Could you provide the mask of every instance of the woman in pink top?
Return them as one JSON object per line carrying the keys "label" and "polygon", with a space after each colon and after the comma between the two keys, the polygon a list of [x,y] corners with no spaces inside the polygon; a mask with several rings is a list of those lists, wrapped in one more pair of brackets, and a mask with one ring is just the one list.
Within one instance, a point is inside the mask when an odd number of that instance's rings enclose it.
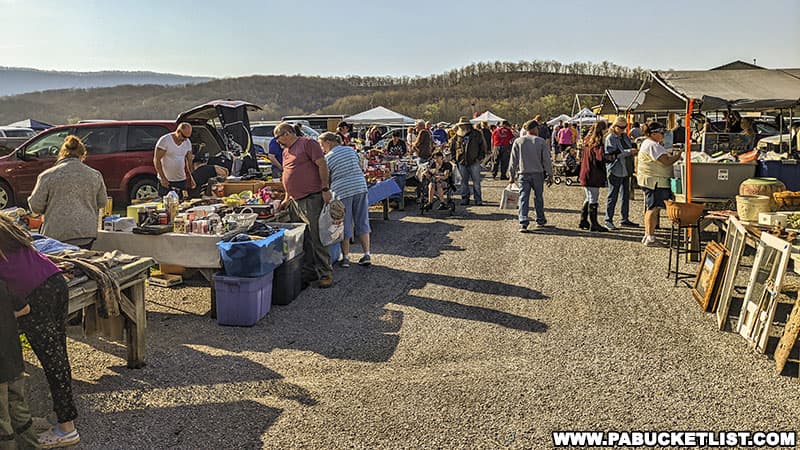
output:
{"label": "woman in pink top", "polygon": [[559,159],[559,154],[562,152],[567,153],[569,148],[573,146],[575,142],[574,136],[568,124],[564,124],[558,132],[557,138],[559,146],[555,150],[556,159]]}
{"label": "woman in pink top", "polygon": [[6,283],[8,290],[12,296],[25,298],[30,308],[30,313],[18,319],[19,328],[25,334],[41,364],[49,385],[59,425],[38,436],[40,443],[48,448],[75,445],[80,439],[73,421],[78,415],[72,395],[71,370],[66,347],[66,326],[69,298],[67,285],[58,268],[47,258],[34,249],[30,235],[16,224],[6,215],[0,213],[0,280]]}

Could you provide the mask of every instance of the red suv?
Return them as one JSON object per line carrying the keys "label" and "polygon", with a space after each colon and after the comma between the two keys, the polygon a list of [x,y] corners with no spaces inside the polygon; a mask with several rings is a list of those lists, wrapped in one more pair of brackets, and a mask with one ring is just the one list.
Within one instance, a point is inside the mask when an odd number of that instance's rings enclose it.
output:
{"label": "red suv", "polygon": [[18,147],[14,153],[0,158],[0,209],[25,204],[36,183],[39,174],[54,164],[59,150],[66,136],[72,133],[82,139],[87,149],[85,163],[96,169],[103,175],[108,194],[117,202],[126,203],[133,200],[156,197],[158,184],[153,159],[155,145],[160,137],[175,130],[178,122],[186,121],[193,125],[191,140],[194,153],[202,151],[212,155],[220,153],[225,146],[217,130],[208,122],[217,116],[215,106],[246,104],[251,110],[259,107],[242,102],[216,101],[195,108],[180,115],[176,121],[111,121],[58,126],[44,131]]}

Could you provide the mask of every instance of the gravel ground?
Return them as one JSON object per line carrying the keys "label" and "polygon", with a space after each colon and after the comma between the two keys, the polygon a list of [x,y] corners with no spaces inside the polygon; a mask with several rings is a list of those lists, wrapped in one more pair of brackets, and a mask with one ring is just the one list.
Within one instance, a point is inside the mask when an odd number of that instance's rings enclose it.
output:
{"label": "gravel ground", "polygon": [[[547,218],[556,229],[520,235],[513,213],[496,208],[503,184],[487,179],[483,190],[491,206],[461,208],[452,219],[437,211],[420,218],[412,205],[406,213],[393,212],[391,221],[373,220],[373,268],[335,269],[336,285],[329,290],[307,289],[291,305],[278,307],[253,328],[218,327],[208,316],[210,290],[199,282],[177,289],[148,288],[147,366],[139,371],[125,368],[125,347],[107,341],[76,336],[69,343],[83,441],[78,448],[550,448],[552,430],[797,430],[800,426],[800,382],[775,373],[773,360],[753,352],[739,335],[718,331],[713,317],[700,311],[687,288],[676,288],[665,278],[667,249],[642,247],[640,230],[599,234],[576,229],[583,192],[579,187],[554,186],[546,191]],[[50,409],[46,385],[34,355],[28,354],[32,408],[40,416]],[[641,218],[641,202],[633,202],[633,218]]]}

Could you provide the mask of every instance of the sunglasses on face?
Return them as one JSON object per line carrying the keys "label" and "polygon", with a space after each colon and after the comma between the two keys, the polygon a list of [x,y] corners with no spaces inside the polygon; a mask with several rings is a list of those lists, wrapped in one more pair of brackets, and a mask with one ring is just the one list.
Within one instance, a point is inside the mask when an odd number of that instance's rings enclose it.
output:
{"label": "sunglasses on face", "polygon": [[189,139],[190,135],[187,135],[182,132],[184,131],[178,130],[178,135],[184,139]]}

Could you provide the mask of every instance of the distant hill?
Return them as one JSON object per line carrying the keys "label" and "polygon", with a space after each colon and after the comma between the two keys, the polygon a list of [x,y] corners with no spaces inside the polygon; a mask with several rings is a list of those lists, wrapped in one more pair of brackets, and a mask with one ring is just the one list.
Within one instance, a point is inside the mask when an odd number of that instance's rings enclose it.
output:
{"label": "distant hill", "polygon": [[133,85],[179,85],[204,82],[212,79],[208,77],[198,77],[149,72],[130,72],[118,71],[84,72],[45,71],[36,69],[8,67],[0,67],[0,97],[25,93],[57,89],[90,88],[109,87],[128,84]]}
{"label": "distant hill", "polygon": [[636,89],[645,71],[618,66],[605,62],[601,64],[582,63],[562,64],[551,60],[513,63],[499,62],[474,64],[444,73],[427,77],[363,77],[331,78],[300,76],[256,76],[213,80],[197,84],[176,86],[124,85],[108,88],[58,90],[32,93],[0,98],[0,125],[29,117],[53,123],[71,123],[83,119],[174,119],[180,112],[210,100],[222,98],[247,100],[263,107],[263,112],[252,114],[251,119],[278,119],[284,115],[319,113],[353,114],[381,105],[412,117],[435,121],[454,121],[475,111],[491,110],[502,117],[520,123],[538,114],[551,116],[570,111],[575,93],[602,93],[606,89]]}

